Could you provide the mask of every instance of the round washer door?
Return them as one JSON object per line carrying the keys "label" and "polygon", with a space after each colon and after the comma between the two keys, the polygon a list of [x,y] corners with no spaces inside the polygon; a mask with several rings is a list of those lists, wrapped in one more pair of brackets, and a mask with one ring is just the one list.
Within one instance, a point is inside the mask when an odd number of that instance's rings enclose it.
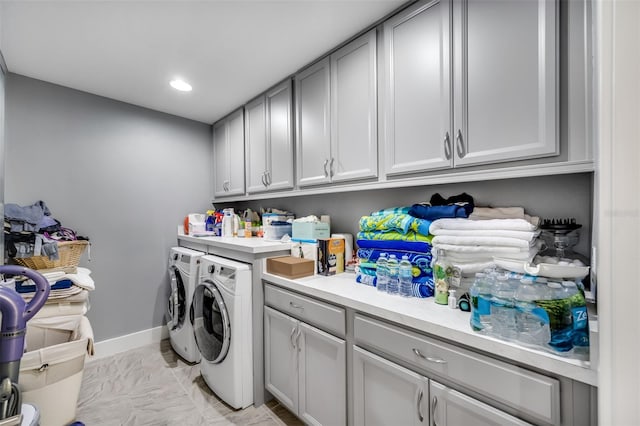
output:
{"label": "round washer door", "polygon": [[219,363],[224,360],[229,350],[231,334],[231,327],[226,306],[222,296],[214,281],[206,280],[196,288],[193,301],[193,324],[195,339],[199,350],[203,358],[212,363]]}
{"label": "round washer door", "polygon": [[169,327],[174,330],[183,326],[186,314],[186,291],[181,272],[176,266],[169,267],[170,285],[171,290],[169,298],[167,310],[168,322]]}

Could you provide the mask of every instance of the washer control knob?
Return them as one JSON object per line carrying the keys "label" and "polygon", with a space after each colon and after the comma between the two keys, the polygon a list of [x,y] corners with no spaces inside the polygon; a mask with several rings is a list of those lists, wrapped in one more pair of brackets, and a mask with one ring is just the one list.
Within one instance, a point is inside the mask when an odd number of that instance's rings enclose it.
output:
{"label": "washer control knob", "polygon": [[208,272],[211,273],[215,273],[215,265],[209,265],[208,268]]}

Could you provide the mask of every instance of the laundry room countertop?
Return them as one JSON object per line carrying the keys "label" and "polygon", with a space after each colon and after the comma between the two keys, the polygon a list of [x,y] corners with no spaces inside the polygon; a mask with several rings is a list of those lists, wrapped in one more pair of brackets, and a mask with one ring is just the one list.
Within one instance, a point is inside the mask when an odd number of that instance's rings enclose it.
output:
{"label": "laundry room countertop", "polygon": [[278,241],[271,241],[255,237],[250,238],[236,237],[216,237],[212,236],[206,237],[196,237],[178,233],[177,237],[179,241],[184,241],[211,246],[215,246],[224,249],[253,254],[268,253],[291,249],[291,243],[286,243]]}
{"label": "laundry room countertop", "polygon": [[288,289],[312,296],[402,325],[481,351],[513,361],[521,365],[529,366],[556,374],[597,387],[597,371],[591,368],[590,362],[566,358],[542,351],[524,347],[517,344],[478,334],[472,331],[469,325],[469,313],[434,303],[434,299],[405,298],[378,292],[374,287],[356,283],[354,273],[344,273],[328,277],[318,275],[294,280],[264,272],[262,279]]}

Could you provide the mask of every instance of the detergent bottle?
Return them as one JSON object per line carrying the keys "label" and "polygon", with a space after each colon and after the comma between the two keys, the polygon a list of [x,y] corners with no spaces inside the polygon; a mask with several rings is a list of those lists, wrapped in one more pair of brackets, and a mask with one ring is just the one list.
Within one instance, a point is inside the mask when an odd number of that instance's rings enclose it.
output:
{"label": "detergent bottle", "polygon": [[206,216],[205,226],[205,230],[208,231],[214,231],[216,217],[215,214],[215,210],[209,210],[206,212],[207,218]]}

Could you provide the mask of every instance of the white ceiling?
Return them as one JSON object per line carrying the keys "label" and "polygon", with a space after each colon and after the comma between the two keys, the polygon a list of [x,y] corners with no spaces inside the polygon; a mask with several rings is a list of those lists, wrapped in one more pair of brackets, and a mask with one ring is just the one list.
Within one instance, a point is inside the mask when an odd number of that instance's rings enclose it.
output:
{"label": "white ceiling", "polygon": [[[325,53],[399,7],[408,0],[271,0],[151,1],[22,1],[2,1],[0,45],[8,67],[11,72],[207,123],[211,123]],[[193,92],[182,93],[170,88],[168,81],[180,76],[193,86]]]}

